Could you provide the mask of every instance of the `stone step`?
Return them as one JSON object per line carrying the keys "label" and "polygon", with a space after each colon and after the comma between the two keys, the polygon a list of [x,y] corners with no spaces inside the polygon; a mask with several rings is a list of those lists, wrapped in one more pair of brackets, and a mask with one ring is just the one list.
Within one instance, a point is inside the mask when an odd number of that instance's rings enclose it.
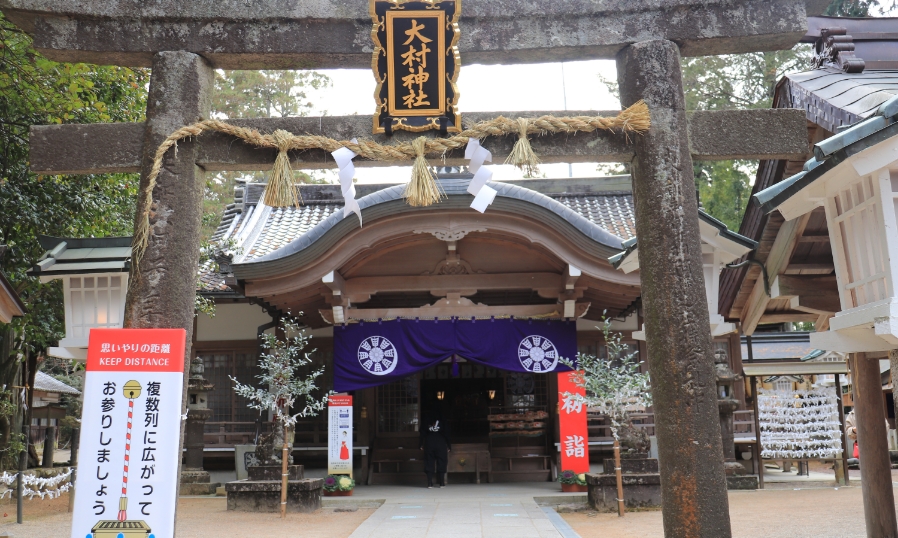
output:
{"label": "stone step", "polygon": [[[621,459],[621,472],[624,474],[651,474],[659,472],[659,465],[657,459],[643,458],[629,458],[627,459]],[[614,459],[604,459],[603,464],[604,474],[615,474],[615,468]]]}
{"label": "stone step", "polygon": [[[280,482],[282,478],[282,467],[279,465],[271,466],[252,466],[247,468],[248,480],[253,481],[276,481]],[[288,480],[302,480],[304,477],[304,465],[288,465]]]}

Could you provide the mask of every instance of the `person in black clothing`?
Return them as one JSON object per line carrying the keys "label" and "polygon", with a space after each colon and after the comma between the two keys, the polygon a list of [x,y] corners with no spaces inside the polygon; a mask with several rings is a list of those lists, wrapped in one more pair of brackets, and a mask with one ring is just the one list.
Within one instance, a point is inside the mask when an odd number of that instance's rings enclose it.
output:
{"label": "person in black clothing", "polygon": [[427,478],[428,488],[433,488],[433,475],[435,466],[440,488],[445,486],[444,482],[448,461],[448,453],[451,449],[448,424],[438,414],[434,414],[424,420],[420,431],[421,447],[424,451],[425,471]]}

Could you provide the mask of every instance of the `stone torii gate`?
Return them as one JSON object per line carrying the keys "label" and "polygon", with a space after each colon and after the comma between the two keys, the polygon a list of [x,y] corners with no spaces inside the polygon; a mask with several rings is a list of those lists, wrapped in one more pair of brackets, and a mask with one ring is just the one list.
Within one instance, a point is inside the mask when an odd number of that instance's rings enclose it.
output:
{"label": "stone torii gate", "polygon": [[[686,114],[679,57],[787,49],[805,35],[807,13],[819,13],[829,0],[778,0],[565,0],[556,2],[497,0],[464,0],[459,49],[464,63],[508,64],[616,57],[623,106],[644,98],[651,110],[652,129],[629,145],[619,134],[551,135],[532,140],[544,162],[632,161],[649,365],[652,376],[663,493],[665,535],[727,537],[730,531],[708,314],[706,307],[692,159],[786,158],[807,152],[804,112],[780,109]],[[368,0],[323,0],[312,2],[289,0],[117,0],[0,0],[5,15],[34,38],[34,46],[51,60],[153,68],[145,124],[39,126],[31,134],[32,170],[44,174],[141,171],[144,189],[156,146],[174,129],[209,117],[214,68],[257,69],[369,67],[372,53]],[[191,340],[204,173],[208,171],[268,169],[275,152],[252,148],[217,134],[206,134],[197,141],[185,141],[167,155],[153,195],[150,244],[138,267],[141,277],[128,295],[125,324],[130,327],[179,327],[188,330],[188,360]],[[280,128],[296,133],[308,132],[340,139],[370,136],[370,118],[337,117],[234,120],[268,133]],[[290,154],[295,168],[334,166],[321,151]],[[490,138],[486,144],[497,159],[510,151],[512,142]],[[460,152],[448,155],[450,163],[462,161]],[[396,141],[413,138],[408,132],[395,134]],[[494,115],[465,114],[466,121]],[[502,112],[507,116],[539,114]]]}

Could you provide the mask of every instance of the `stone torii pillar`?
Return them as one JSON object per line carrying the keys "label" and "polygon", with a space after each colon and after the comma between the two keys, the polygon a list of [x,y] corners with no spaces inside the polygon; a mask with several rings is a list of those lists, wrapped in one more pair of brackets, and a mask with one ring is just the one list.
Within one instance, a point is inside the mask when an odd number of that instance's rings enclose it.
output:
{"label": "stone torii pillar", "polygon": [[701,240],[698,223],[692,160],[690,153],[678,45],[666,39],[636,43],[619,52],[617,66],[622,106],[644,99],[650,107],[652,124],[650,132],[635,138],[636,155],[632,167],[637,236],[640,244],[640,270],[649,367],[651,374],[662,488],[663,518],[666,537],[706,537],[725,538],[731,536],[718,409],[713,352],[702,265]]}
{"label": "stone torii pillar", "polygon": [[[178,146],[178,155],[167,154],[155,188],[150,215],[150,231],[147,249],[130,278],[125,308],[124,328],[181,328],[186,329],[185,370],[189,370],[194,321],[196,285],[194,277],[198,266],[203,195],[205,184],[203,170],[195,164],[197,149],[195,142],[185,141]],[[209,117],[214,77],[212,67],[203,57],[189,52],[159,52],[154,55],[144,128],[140,191],[145,189],[156,148],[174,129]],[[183,450],[185,421],[180,421],[179,454]],[[187,390],[183,390],[181,410],[187,407]],[[139,196],[137,207],[138,216],[145,204]],[[190,375],[185,374],[185,386]]]}

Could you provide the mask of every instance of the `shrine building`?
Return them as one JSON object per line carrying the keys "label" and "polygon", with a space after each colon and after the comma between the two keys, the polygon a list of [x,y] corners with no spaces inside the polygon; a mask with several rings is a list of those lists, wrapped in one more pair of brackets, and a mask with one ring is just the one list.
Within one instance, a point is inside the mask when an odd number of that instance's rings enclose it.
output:
{"label": "shrine building", "polygon": [[[470,208],[469,174],[442,174],[439,179],[447,199],[426,209],[409,206],[402,197],[403,185],[357,185],[363,227],[353,213],[344,219],[339,185],[298,185],[303,202],[299,207],[271,208],[260,202],[265,184],[239,183],[213,238],[219,253],[200,267],[197,293],[215,302],[215,315],[197,314],[192,350],[203,361],[205,378],[215,386],[207,398],[213,415],[205,424],[205,468],[227,470],[235,467],[235,455],[270,428],[270,421],[233,392],[231,377],[252,384],[259,373],[260,333],[273,331],[279,316],[293,315],[309,330],[314,367],[325,367],[318,387],[354,395],[355,477],[364,484],[419,483],[423,478],[418,423],[425,413],[438,412],[449,421],[453,444],[449,468],[451,481],[544,481],[556,478],[560,443],[557,420],[559,401],[556,371],[564,369],[559,358],[573,359],[577,352],[605,355],[601,324],[604,313],[644,362],[639,273],[616,267],[623,252],[632,266],[635,231],[630,176],[494,182],[499,195],[484,214]],[[47,254],[33,274],[64,281],[68,335],[51,354],[83,360],[88,327],[120,324],[129,267],[127,238],[84,240],[43,238]],[[327,416],[323,414],[298,423],[293,458],[310,470],[326,468]],[[588,444],[594,462],[610,455],[611,435],[603,417],[590,416]],[[732,328],[716,331],[716,346],[726,352],[734,371],[740,369],[739,338]],[[702,235],[715,243],[739,240],[724,225],[702,213]],[[635,420],[654,436],[652,408]],[[363,357],[365,342],[378,337],[377,350]],[[740,255],[754,243],[742,238]],[[403,323],[407,337],[394,336]]]}

